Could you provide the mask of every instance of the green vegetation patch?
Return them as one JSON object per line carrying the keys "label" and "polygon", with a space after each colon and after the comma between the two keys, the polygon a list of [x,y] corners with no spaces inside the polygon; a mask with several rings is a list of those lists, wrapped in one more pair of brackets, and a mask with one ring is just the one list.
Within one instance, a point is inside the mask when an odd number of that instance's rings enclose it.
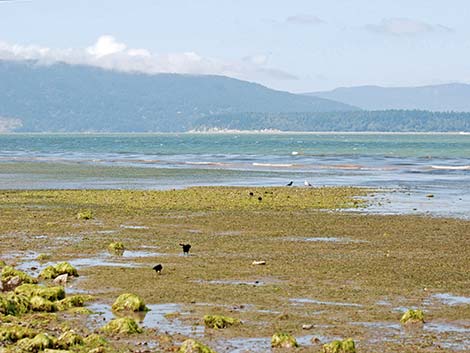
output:
{"label": "green vegetation patch", "polygon": [[78,212],[76,216],[78,220],[89,220],[94,218],[93,212],[91,210],[87,209],[88,210],[82,210]]}
{"label": "green vegetation patch", "polygon": [[31,310],[35,311],[48,312],[53,312],[57,310],[57,309],[54,303],[42,297],[38,296],[34,296],[30,299],[31,309]]}
{"label": "green vegetation patch", "polygon": [[46,333],[41,333],[32,338],[26,338],[22,339],[17,342],[17,347],[23,351],[30,352],[38,352],[43,350],[47,348],[54,348],[57,343],[57,339],[53,336]]}
{"label": "green vegetation patch", "polygon": [[355,342],[350,338],[349,338],[345,340],[337,340],[333,341],[330,343],[323,345],[323,353],[355,353],[356,351],[355,346]]}
{"label": "green vegetation patch", "polygon": [[58,341],[57,343],[59,348],[66,349],[73,346],[77,345],[81,345],[85,344],[83,338],[72,330],[69,330],[65,332],[60,336],[59,335]]}
{"label": "green vegetation patch", "polygon": [[144,302],[142,298],[137,295],[129,293],[125,293],[120,295],[112,305],[112,310],[117,311],[130,311],[134,312],[145,311],[149,311]]}
{"label": "green vegetation patch", "polygon": [[69,274],[67,275],[72,276],[79,277],[78,272],[75,267],[74,267],[67,262],[62,262],[55,265],[46,267],[40,274],[39,277],[43,279],[53,279],[60,275],[65,274]]}
{"label": "green vegetation patch", "polygon": [[56,303],[58,310],[67,310],[72,308],[81,307],[85,304],[85,302],[89,301],[93,299],[93,297],[89,295],[73,295],[65,298],[61,300]]}
{"label": "green vegetation patch", "polygon": [[6,342],[13,343],[21,339],[26,338],[30,338],[34,337],[37,333],[32,329],[27,327],[21,326],[14,324],[2,323],[0,326],[0,342]]}
{"label": "green vegetation patch", "polygon": [[277,333],[272,336],[271,341],[271,347],[276,348],[292,348],[297,347],[299,346],[294,336],[290,334],[286,333]]}
{"label": "green vegetation patch", "polygon": [[14,316],[24,314],[31,310],[31,305],[29,297],[23,294],[17,294],[10,292],[6,294],[0,294],[0,314],[7,315],[12,315]]}
{"label": "green vegetation patch", "polygon": [[226,316],[218,315],[205,315],[203,319],[205,326],[209,328],[217,329],[221,329],[229,327],[234,325],[238,325],[241,323],[238,319]]}
{"label": "green vegetation patch", "polygon": [[10,266],[4,266],[1,273],[1,281],[4,283],[8,282],[8,281],[14,277],[19,277],[22,283],[37,283],[37,279],[34,278],[30,276],[24,272],[16,269]]}
{"label": "green vegetation patch", "polygon": [[123,318],[119,318],[111,320],[110,322],[101,328],[101,331],[105,333],[114,335],[127,334],[125,335],[131,334],[135,334],[143,332],[134,319],[125,317]]}
{"label": "green vegetation patch", "polygon": [[15,289],[15,293],[19,294],[23,294],[30,297],[38,296],[51,301],[55,301],[60,300],[65,298],[65,291],[63,287],[59,286],[49,287],[45,287],[40,285],[32,284],[23,284]]}
{"label": "green vegetation patch", "polygon": [[122,255],[125,249],[125,247],[123,243],[121,242],[111,242],[108,246],[108,250],[113,253],[117,254]]}
{"label": "green vegetation patch", "polygon": [[184,341],[179,350],[178,353],[216,353],[216,352],[207,346],[193,339],[189,339]]}
{"label": "green vegetation patch", "polygon": [[424,323],[424,314],[422,310],[416,309],[418,310],[408,309],[402,316],[400,320],[401,323],[406,324],[420,323]]}

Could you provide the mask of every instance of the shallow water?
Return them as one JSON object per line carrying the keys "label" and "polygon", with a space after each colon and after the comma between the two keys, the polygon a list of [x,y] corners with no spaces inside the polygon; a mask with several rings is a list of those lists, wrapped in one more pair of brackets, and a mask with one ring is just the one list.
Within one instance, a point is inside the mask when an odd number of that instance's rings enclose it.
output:
{"label": "shallow water", "polygon": [[108,322],[115,318],[123,316],[130,316],[139,322],[140,326],[151,329],[156,329],[162,333],[187,335],[188,336],[201,336],[204,332],[204,327],[200,325],[191,325],[186,323],[177,316],[171,319],[166,318],[166,314],[171,314],[178,313],[183,316],[188,313],[182,312],[182,306],[174,303],[154,304],[146,305],[151,311],[138,313],[126,313],[121,315],[112,311],[110,305],[99,303],[93,303],[86,306],[95,313],[88,317],[87,325],[89,328],[96,329],[103,326]]}
{"label": "shallow water", "polygon": [[[292,180],[295,186],[303,186],[305,179],[315,186],[350,185],[399,190],[383,199],[383,195],[372,200],[373,206],[366,212],[399,214],[411,213],[470,218],[470,135],[452,134],[385,134],[337,133],[327,134],[313,133],[309,134],[24,134],[0,135],[0,189],[98,188],[103,189],[167,189],[201,185],[281,186]],[[428,194],[435,194],[433,201],[424,197]]]}
{"label": "shallow water", "polygon": [[304,304],[314,304],[323,305],[336,306],[357,307],[362,307],[362,305],[354,303],[336,302],[326,301],[322,301],[314,299],[308,298],[292,298],[288,300],[293,303],[295,304],[293,305]]}

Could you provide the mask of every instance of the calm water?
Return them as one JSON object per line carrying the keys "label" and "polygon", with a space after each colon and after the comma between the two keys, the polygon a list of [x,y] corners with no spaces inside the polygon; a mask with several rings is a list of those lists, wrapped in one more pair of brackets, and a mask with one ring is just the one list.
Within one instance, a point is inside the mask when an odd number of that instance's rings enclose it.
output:
{"label": "calm water", "polygon": [[[352,185],[390,188],[400,191],[389,195],[376,210],[382,212],[429,212],[434,214],[467,217],[470,213],[470,135],[461,134],[347,134],[18,134],[0,135],[0,188],[124,188],[147,189],[177,188],[194,185],[283,185],[292,180],[300,187],[306,179],[314,185]],[[429,193],[436,195],[432,200],[425,197]]]}

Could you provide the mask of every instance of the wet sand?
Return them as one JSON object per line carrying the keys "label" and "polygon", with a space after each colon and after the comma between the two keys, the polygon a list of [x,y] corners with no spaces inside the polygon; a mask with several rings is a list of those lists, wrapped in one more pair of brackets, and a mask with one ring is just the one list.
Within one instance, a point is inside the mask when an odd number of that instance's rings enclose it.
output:
{"label": "wet sand", "polygon": [[[270,352],[270,336],[279,331],[292,333],[300,343],[299,352],[321,352],[321,345],[335,339],[354,338],[358,352],[443,352],[466,351],[470,346],[470,241],[470,221],[459,219],[396,215],[391,216],[350,213],[348,209],[366,206],[357,200],[371,191],[361,189],[249,188],[200,188],[187,191],[60,191],[0,192],[0,259],[35,276],[49,264],[67,260],[77,268],[81,276],[67,284],[66,293],[90,293],[95,299],[87,304],[94,314],[74,316],[62,312],[41,329],[52,332],[66,323],[84,335],[94,331],[114,317],[110,307],[119,294],[129,292],[139,294],[152,311],[136,318],[146,330],[141,334],[123,338],[109,337],[113,350],[172,352],[187,337],[198,339],[219,352]],[[201,318],[206,314],[225,314],[242,320],[242,325],[222,330],[205,329]],[[419,308],[425,312],[425,325],[405,327],[398,320],[407,308]],[[121,257],[106,251],[111,241],[122,241],[127,247]],[[75,215],[84,208],[92,210],[93,220],[78,220]],[[189,256],[183,255],[179,246],[181,242],[193,244]],[[151,269],[158,262],[165,267],[160,276]],[[47,261],[37,261],[39,254],[49,254]],[[267,265],[251,265],[256,260],[265,260]],[[306,330],[301,327],[310,324],[312,329]],[[34,320],[27,315],[22,320]]]}

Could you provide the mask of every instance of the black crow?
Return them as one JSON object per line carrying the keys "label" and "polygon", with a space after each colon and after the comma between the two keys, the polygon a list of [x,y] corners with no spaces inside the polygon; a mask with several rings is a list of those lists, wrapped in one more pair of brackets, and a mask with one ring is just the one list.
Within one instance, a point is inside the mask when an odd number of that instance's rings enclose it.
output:
{"label": "black crow", "polygon": [[153,267],[153,268],[156,272],[160,274],[162,272],[163,266],[160,264],[157,265]]}
{"label": "black crow", "polygon": [[261,196],[257,198],[259,199],[257,200],[262,201],[262,197]]}
{"label": "black crow", "polygon": [[291,181],[285,186],[292,186],[293,185],[293,181]]}
{"label": "black crow", "polygon": [[179,245],[182,247],[184,255],[185,254],[189,254],[189,253],[191,246],[190,244],[184,244],[180,243]]}
{"label": "black crow", "polygon": [[250,196],[254,196],[254,193],[252,192],[249,193]]}

